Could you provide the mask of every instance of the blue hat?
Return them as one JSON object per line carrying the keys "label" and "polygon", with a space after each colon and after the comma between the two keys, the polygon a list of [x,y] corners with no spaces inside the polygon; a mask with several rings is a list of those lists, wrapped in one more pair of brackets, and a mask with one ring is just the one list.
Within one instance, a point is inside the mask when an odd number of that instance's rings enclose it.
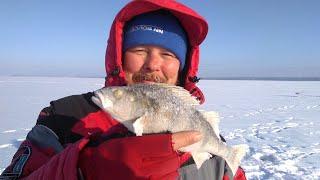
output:
{"label": "blue hat", "polygon": [[140,45],[156,45],[164,48],[170,51],[176,55],[180,62],[180,70],[182,70],[185,64],[188,44],[187,36],[183,28],[177,18],[167,11],[162,10],[158,11],[154,11],[149,13],[142,14],[135,17],[133,19],[126,23],[126,27],[124,28],[123,51],[124,52],[128,49]]}

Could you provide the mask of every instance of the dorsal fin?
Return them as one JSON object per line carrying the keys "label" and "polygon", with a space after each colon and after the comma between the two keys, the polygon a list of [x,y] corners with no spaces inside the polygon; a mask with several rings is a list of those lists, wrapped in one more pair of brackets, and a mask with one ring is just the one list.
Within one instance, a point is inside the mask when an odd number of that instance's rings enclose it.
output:
{"label": "dorsal fin", "polygon": [[191,94],[185,89],[179,86],[170,85],[162,83],[155,83],[153,85],[165,88],[170,91],[176,96],[178,97],[187,104],[194,106],[196,106],[200,105],[200,103],[196,98],[196,97],[191,96]]}

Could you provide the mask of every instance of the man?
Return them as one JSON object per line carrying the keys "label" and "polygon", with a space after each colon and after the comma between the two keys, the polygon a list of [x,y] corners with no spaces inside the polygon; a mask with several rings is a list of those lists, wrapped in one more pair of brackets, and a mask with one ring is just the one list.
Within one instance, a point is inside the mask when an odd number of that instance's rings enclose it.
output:
{"label": "man", "polygon": [[[197,132],[181,132],[173,134],[158,134],[136,137],[117,121],[96,106],[91,100],[93,92],[80,95],[70,96],[51,102],[49,107],[43,109],[40,113],[36,125],[28,134],[26,139],[21,145],[14,156],[11,164],[3,173],[3,177],[13,178],[40,179],[178,179],[226,179],[233,178],[224,160],[216,156],[205,162],[198,171],[189,153],[179,153],[179,148],[189,145],[201,139],[201,135]],[[124,85],[138,83],[149,83],[158,82],[182,86],[203,103],[204,97],[200,90],[195,84],[198,80],[196,76],[199,62],[199,46],[206,36],[208,28],[204,19],[196,13],[187,7],[174,1],[152,0],[137,0],[129,3],[118,13],[111,28],[106,55],[106,69],[107,73],[106,86]],[[240,168],[234,178],[239,179],[246,179],[243,172]]]}

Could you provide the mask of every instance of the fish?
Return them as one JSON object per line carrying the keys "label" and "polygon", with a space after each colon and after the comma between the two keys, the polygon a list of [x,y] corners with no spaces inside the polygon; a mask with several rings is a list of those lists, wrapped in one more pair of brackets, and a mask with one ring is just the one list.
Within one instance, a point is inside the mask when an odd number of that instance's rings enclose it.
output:
{"label": "fish", "polygon": [[116,86],[106,87],[96,90],[91,98],[93,102],[103,110],[121,123],[132,132],[139,136],[147,134],[162,133],[168,132],[173,133],[183,131],[199,131],[202,135],[202,139],[196,143],[179,149],[179,151],[191,153],[197,168],[199,169],[203,163],[213,155],[217,155],[225,159],[234,176],[242,159],[245,155],[248,147],[246,144],[235,145],[231,147],[221,140],[219,130],[219,125],[220,121],[218,112],[212,111],[207,111],[201,110],[199,101],[186,90],[180,86],[170,85],[162,83],[153,83],[151,84],[134,84],[126,86]]}

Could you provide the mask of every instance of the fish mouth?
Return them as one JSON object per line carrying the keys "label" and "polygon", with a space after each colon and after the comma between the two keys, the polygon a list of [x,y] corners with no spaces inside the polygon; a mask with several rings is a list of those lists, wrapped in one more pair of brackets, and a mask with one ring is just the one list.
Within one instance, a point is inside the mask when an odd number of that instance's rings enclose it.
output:
{"label": "fish mouth", "polygon": [[101,92],[95,92],[95,95],[91,97],[91,99],[96,105],[105,110],[106,110],[110,109],[113,105],[113,102],[109,99],[106,97],[105,98]]}
{"label": "fish mouth", "polygon": [[94,96],[92,96],[91,99],[93,103],[102,109],[103,109],[103,107],[102,103],[99,98],[98,98]]}

